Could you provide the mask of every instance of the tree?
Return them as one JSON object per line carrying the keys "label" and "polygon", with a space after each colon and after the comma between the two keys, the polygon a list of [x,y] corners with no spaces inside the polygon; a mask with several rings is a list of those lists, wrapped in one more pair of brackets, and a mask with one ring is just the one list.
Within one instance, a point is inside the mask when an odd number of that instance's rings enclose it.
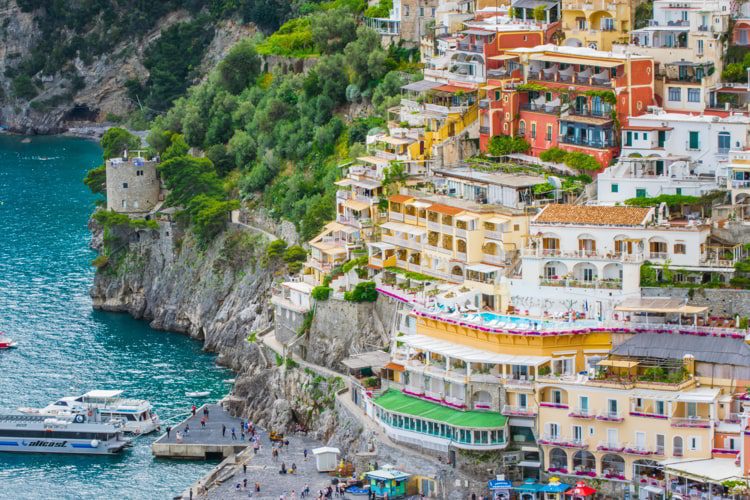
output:
{"label": "tree", "polygon": [[346,301],[355,302],[376,302],[378,294],[375,283],[370,281],[371,282],[361,282],[356,285],[353,290],[345,293],[344,297]]}
{"label": "tree", "polygon": [[239,200],[231,200],[227,201],[218,199],[205,194],[199,194],[190,200],[187,206],[188,213],[190,213],[193,224],[193,230],[197,237],[200,245],[205,246],[225,228],[231,211],[239,208]]}
{"label": "tree", "polygon": [[31,78],[27,75],[19,75],[12,80],[11,88],[12,88],[13,95],[21,99],[29,100],[34,98],[38,93],[36,86]]}
{"label": "tree", "polygon": [[84,180],[84,184],[95,194],[106,194],[106,168],[104,164],[88,171]]}
{"label": "tree", "polygon": [[546,11],[546,7],[543,5],[539,5],[535,7],[534,7],[532,11],[532,15],[534,19],[535,20],[539,22],[545,21],[547,15]]}
{"label": "tree", "polygon": [[137,149],[142,146],[140,138],[132,134],[125,129],[118,127],[112,127],[105,132],[100,140],[100,144],[103,150],[103,157],[107,159],[122,155],[124,151]]}
{"label": "tree", "polygon": [[502,156],[515,153],[525,153],[531,148],[530,144],[522,137],[498,136],[491,137],[488,147],[489,153],[494,156]]}
{"label": "tree", "polygon": [[166,201],[168,206],[185,206],[195,197],[202,194],[215,198],[224,198],[224,193],[221,182],[210,160],[206,158],[197,158],[190,156],[180,156],[163,162],[159,165],[158,169],[166,186],[170,191]]}
{"label": "tree", "polygon": [[541,160],[556,163],[563,163],[567,155],[567,151],[556,147],[552,147],[547,150],[542,152],[539,156]]}
{"label": "tree", "polygon": [[357,38],[346,46],[344,50],[346,61],[355,74],[355,81],[361,89],[370,87],[384,76],[387,69],[385,65],[385,55],[380,42],[380,36],[373,30],[364,26],[360,26],[357,30]]}
{"label": "tree", "polygon": [[234,164],[240,168],[246,167],[253,161],[256,159],[257,149],[257,145],[255,140],[247,131],[239,129],[241,130],[236,130],[233,136],[228,143],[227,152],[230,155],[234,158]]}
{"label": "tree", "polygon": [[357,25],[355,19],[348,10],[339,8],[321,12],[313,16],[312,21],[312,39],[318,51],[323,54],[329,54],[341,52],[348,44],[357,38]]}
{"label": "tree", "polygon": [[255,49],[253,42],[249,39],[244,39],[233,47],[223,61],[218,65],[218,72],[220,85],[226,90],[232,94],[236,95],[252,84],[260,73],[261,65],[261,61]]}
{"label": "tree", "polygon": [[275,259],[282,258],[284,254],[287,249],[287,243],[281,239],[277,239],[272,242],[268,245],[267,252],[267,257],[270,259]]}
{"label": "tree", "polygon": [[592,156],[583,152],[573,151],[566,154],[564,161],[565,165],[576,170],[583,171],[596,171],[601,169],[602,165]]}
{"label": "tree", "polygon": [[288,263],[305,261],[307,258],[307,254],[306,250],[302,247],[298,245],[293,245],[285,250],[283,256],[284,261]]}
{"label": "tree", "polygon": [[234,159],[228,152],[226,147],[222,144],[214,144],[206,151],[206,155],[212,162],[219,176],[226,176],[234,167]]}
{"label": "tree", "polygon": [[161,158],[164,161],[175,158],[181,157],[187,155],[190,148],[188,144],[186,143],[183,134],[173,134],[170,140],[170,145],[162,155]]}

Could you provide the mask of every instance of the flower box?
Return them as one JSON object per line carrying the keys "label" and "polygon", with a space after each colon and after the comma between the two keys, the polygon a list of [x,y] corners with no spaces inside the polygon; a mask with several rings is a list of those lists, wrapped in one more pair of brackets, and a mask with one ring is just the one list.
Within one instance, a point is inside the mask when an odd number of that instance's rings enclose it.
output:
{"label": "flower box", "polygon": [[552,408],[563,409],[568,409],[569,407],[568,405],[549,402],[542,402],[538,404],[540,405],[539,406]]}
{"label": "flower box", "polygon": [[632,411],[628,413],[632,416],[661,419],[665,419],[669,418],[666,415],[652,414],[651,413],[635,412]]}

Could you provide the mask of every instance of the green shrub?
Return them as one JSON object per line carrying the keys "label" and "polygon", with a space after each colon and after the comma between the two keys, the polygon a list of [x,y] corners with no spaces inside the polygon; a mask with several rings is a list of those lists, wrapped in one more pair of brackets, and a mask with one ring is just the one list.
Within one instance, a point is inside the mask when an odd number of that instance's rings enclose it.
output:
{"label": "green shrub", "polygon": [[574,151],[572,152],[568,152],[564,160],[565,165],[573,169],[581,171],[596,171],[602,168],[601,164],[592,156],[582,152]]}
{"label": "green shrub", "polygon": [[19,75],[12,80],[11,87],[14,96],[22,99],[29,100],[34,98],[39,93],[31,77],[24,75]]}
{"label": "green shrub", "polygon": [[302,247],[298,245],[293,245],[285,250],[283,256],[284,261],[290,264],[298,262],[304,262],[307,258],[307,254],[306,250]]}
{"label": "green shrub", "polygon": [[267,248],[266,254],[269,259],[278,259],[283,257],[285,252],[287,248],[287,243],[281,239],[277,239],[270,243]]}
{"label": "green shrub", "polygon": [[516,153],[525,153],[529,151],[531,147],[529,143],[522,137],[499,136],[493,136],[490,140],[488,147],[489,153],[494,156],[501,156]]}
{"label": "green shrub", "polygon": [[327,286],[321,285],[313,288],[311,295],[312,298],[319,301],[327,301],[333,289]]}
{"label": "green shrub", "polygon": [[545,151],[540,154],[540,160],[556,163],[563,163],[567,155],[567,151],[556,147],[552,147]]}
{"label": "green shrub", "polygon": [[96,257],[96,258],[92,260],[91,265],[97,268],[98,269],[100,269],[106,266],[109,262],[109,258],[107,255],[101,254]]}
{"label": "green shrub", "polygon": [[103,154],[105,159],[121,156],[125,150],[138,150],[141,146],[141,142],[140,138],[132,134],[128,130],[118,127],[112,127],[105,132],[100,140],[100,144],[103,150]]}
{"label": "green shrub", "polygon": [[351,302],[373,302],[377,300],[378,293],[377,292],[375,282],[360,282],[350,291],[345,293],[344,299]]}
{"label": "green shrub", "polygon": [[90,189],[93,194],[106,194],[106,165],[102,165],[88,171],[83,182]]}

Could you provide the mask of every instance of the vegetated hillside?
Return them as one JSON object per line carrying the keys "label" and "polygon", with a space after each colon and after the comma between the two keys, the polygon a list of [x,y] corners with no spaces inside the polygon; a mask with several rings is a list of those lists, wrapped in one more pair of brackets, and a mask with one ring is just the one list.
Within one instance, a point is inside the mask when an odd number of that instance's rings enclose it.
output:
{"label": "vegetated hillside", "polygon": [[203,58],[214,59],[227,45],[253,33],[256,27],[269,33],[275,31],[283,22],[299,14],[304,5],[294,1],[270,0],[0,0],[0,124],[16,130],[46,133],[59,130],[61,122],[69,120],[129,121],[132,126],[145,126],[153,115],[167,109],[173,100],[200,78]]}
{"label": "vegetated hillside", "polygon": [[[339,165],[363,154],[366,133],[372,128],[385,125],[387,109],[400,101],[400,86],[418,77],[417,53],[395,46],[382,48],[379,35],[358,23],[364,4],[356,0],[337,0],[312,6],[302,18],[294,18],[265,40],[246,39],[234,46],[223,61],[198,85],[193,87],[166,112],[154,120],[147,138],[153,153],[161,156],[160,173],[171,193],[165,205],[182,207],[181,220],[191,227],[201,244],[207,244],[222,231],[228,211],[239,206],[239,199],[251,206],[264,206],[275,219],[293,221],[305,241],[315,235],[323,225],[334,218],[335,181],[340,175]],[[315,55],[315,64],[303,73],[268,73],[258,48],[266,55],[285,56],[298,50],[278,42],[283,37],[308,40],[306,51]],[[401,181],[403,166],[394,165],[389,180]],[[101,168],[89,174],[89,184],[100,184]],[[190,147],[205,151],[205,157],[197,158],[187,155]]]}

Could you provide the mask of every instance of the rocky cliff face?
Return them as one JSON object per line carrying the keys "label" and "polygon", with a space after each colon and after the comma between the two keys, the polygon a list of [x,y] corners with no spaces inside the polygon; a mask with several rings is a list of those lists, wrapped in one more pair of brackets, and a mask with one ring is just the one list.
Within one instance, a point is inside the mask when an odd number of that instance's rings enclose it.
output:
{"label": "rocky cliff face", "polygon": [[[83,80],[76,91],[69,78],[60,73],[48,75],[41,72],[33,77],[41,92],[32,100],[14,98],[11,81],[6,71],[15,67],[18,62],[27,58],[41,34],[37,26],[33,13],[22,12],[15,0],[0,0],[0,89],[3,97],[0,101],[0,124],[15,132],[37,134],[59,133],[71,126],[103,122],[108,114],[125,116],[136,107],[128,97],[125,82],[133,78],[143,81],[149,76],[141,61],[147,46],[158,38],[163,30],[179,22],[189,20],[188,13],[180,11],[170,13],[156,23],[157,27],[140,40],[129,40],[116,46],[87,64],[79,58],[73,59],[73,65]],[[202,74],[206,74],[227,52],[232,45],[241,39],[256,33],[254,26],[227,20],[216,25],[214,38],[207,50],[202,66]]]}

